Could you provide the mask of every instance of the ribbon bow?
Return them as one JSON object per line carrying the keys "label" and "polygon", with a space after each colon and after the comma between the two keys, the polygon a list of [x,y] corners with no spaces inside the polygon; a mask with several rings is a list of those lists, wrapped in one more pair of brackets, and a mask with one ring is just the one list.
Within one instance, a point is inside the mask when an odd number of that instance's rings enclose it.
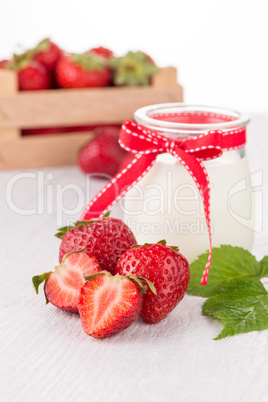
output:
{"label": "ribbon bow", "polygon": [[212,247],[210,213],[210,191],[208,174],[202,161],[216,158],[222,155],[223,151],[238,149],[244,146],[246,141],[246,131],[245,127],[233,130],[223,132],[219,130],[213,131],[183,140],[172,139],[149,130],[145,127],[131,121],[125,121],[122,126],[119,138],[119,144],[127,151],[133,153],[133,159],[103,187],[91,201],[82,213],[81,220],[87,220],[104,214],[110,210],[132,187],[139,182],[142,178],[150,169],[154,163],[158,154],[165,153],[170,153],[185,167],[193,179],[199,191],[203,204],[205,217],[208,229],[209,241],[209,257],[201,281],[202,286],[207,284],[209,270],[212,257]]}

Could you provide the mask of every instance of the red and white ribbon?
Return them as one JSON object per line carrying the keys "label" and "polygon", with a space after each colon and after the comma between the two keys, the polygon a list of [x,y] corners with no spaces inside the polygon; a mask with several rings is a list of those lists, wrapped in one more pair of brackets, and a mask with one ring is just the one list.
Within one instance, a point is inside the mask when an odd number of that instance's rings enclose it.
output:
{"label": "red and white ribbon", "polygon": [[90,202],[82,213],[81,220],[87,220],[101,216],[111,209],[131,188],[141,180],[144,175],[148,172],[154,163],[158,154],[165,153],[170,153],[185,167],[193,179],[198,189],[202,199],[209,237],[209,258],[202,276],[201,285],[207,284],[209,270],[212,257],[211,222],[210,221],[210,191],[208,174],[202,161],[216,158],[222,155],[223,151],[238,149],[244,146],[246,142],[246,127],[223,132],[219,130],[215,130],[193,137],[182,140],[174,140],[149,130],[145,127],[131,121],[125,121],[122,126],[119,138],[119,142],[122,147],[133,154],[133,159],[117,174],[104,186]]}

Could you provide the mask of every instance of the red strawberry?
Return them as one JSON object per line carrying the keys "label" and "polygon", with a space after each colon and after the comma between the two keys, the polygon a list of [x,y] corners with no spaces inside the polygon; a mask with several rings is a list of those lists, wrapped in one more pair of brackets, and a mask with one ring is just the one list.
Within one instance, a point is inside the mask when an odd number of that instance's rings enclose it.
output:
{"label": "red strawberry", "polygon": [[78,157],[78,163],[82,171],[86,173],[103,174],[110,176],[114,176],[118,172],[119,166],[122,160],[126,156],[126,151],[121,148],[118,142],[119,132],[121,131],[117,128],[108,126],[98,130],[97,136],[83,147]]}
{"label": "red strawberry", "polygon": [[64,56],[58,61],[55,74],[56,74],[56,80],[59,87],[66,88],[76,88],[97,87],[101,87],[109,85],[110,81],[110,71],[103,61],[103,58],[97,56],[89,53],[83,54],[72,54],[69,56]]}
{"label": "red strawberry", "polygon": [[111,59],[109,58],[113,57],[113,52],[109,49],[105,48],[101,46],[99,47],[93,48],[88,51],[91,53],[93,53],[103,57],[107,59]]}
{"label": "red strawberry", "polygon": [[76,312],[78,311],[78,300],[81,288],[85,282],[84,276],[93,274],[101,271],[96,259],[92,256],[88,256],[85,252],[74,252],[64,257],[60,266],[55,267],[55,272],[48,272],[38,276],[34,276],[32,280],[37,294],[38,292],[38,286],[45,280],[44,290],[47,302],[51,302],[55,306],[61,309]]}
{"label": "red strawberry", "polygon": [[[122,331],[130,326],[136,319],[139,315],[142,307],[142,294],[146,291],[140,280],[141,278],[137,278],[132,275],[126,276],[111,276],[106,270],[86,278],[88,280],[81,289],[78,306],[80,316],[83,329],[89,335],[98,338],[103,338],[108,337]],[[152,284],[149,284],[153,292]]]}
{"label": "red strawberry", "polygon": [[60,247],[59,260],[62,261],[63,256],[69,252],[85,248],[85,252],[90,255],[92,255],[97,259],[101,269],[106,270],[114,274],[117,261],[125,251],[129,249],[131,246],[136,244],[136,240],[131,230],[124,224],[122,220],[106,216],[101,218],[95,219],[88,221],[76,222],[74,227],[69,226],[59,229],[59,233],[55,235],[62,240]]}
{"label": "red strawberry", "polygon": [[0,63],[0,69],[6,69],[8,66],[10,62],[10,60],[4,59],[5,60],[1,60]]}
{"label": "red strawberry", "polygon": [[20,66],[22,67],[18,67],[18,72],[19,90],[23,91],[24,90],[43,90],[51,88],[51,79],[49,74],[45,67],[38,63],[34,61],[27,61]]}
{"label": "red strawberry", "polygon": [[43,65],[48,71],[53,72],[59,59],[60,59],[63,53],[61,49],[54,43],[49,40],[51,39],[44,39],[33,49],[31,51],[33,54],[33,59]]}
{"label": "red strawberry", "polygon": [[166,246],[165,242],[134,247],[126,251],[117,263],[116,272],[122,275],[132,274],[143,277],[154,283],[157,292],[157,296],[148,291],[144,298],[141,315],[143,319],[151,323],[158,322],[167,316],[177,305],[183,298],[188,286],[190,275],[189,264],[185,257],[177,251],[177,249]]}

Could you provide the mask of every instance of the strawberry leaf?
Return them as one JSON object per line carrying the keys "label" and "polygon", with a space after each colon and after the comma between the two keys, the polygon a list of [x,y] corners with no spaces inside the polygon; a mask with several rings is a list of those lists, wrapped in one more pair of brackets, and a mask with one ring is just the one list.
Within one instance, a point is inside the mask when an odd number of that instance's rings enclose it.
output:
{"label": "strawberry leaf", "polygon": [[223,321],[224,327],[220,334],[215,338],[216,340],[242,333],[253,331],[259,331],[268,328],[268,293],[262,285],[257,279],[243,277],[245,278],[234,279],[228,283],[224,284],[215,295],[211,296],[203,305],[203,315],[208,315]]}
{"label": "strawberry leaf", "polygon": [[218,248],[213,248],[213,256],[208,281],[208,285],[204,286],[200,285],[200,282],[208,257],[207,253],[201,255],[190,265],[191,275],[190,282],[188,288],[187,293],[192,295],[199,296],[208,297],[215,294],[223,284],[227,284],[231,281],[238,278],[255,278],[260,279],[262,276],[262,271],[268,273],[268,259],[263,262],[262,266],[257,261],[253,255],[248,251],[239,247],[233,247],[229,245],[223,245]]}
{"label": "strawberry leaf", "polygon": [[260,276],[261,278],[266,277],[268,277],[268,256],[266,256],[259,262],[260,268]]}
{"label": "strawberry leaf", "polygon": [[74,227],[75,226],[65,226],[63,227],[58,229],[58,233],[55,234],[55,238],[56,237],[60,239],[62,239],[64,237],[65,233],[67,233],[70,229]]}
{"label": "strawberry leaf", "polygon": [[83,249],[78,250],[74,250],[66,254],[62,257],[62,261],[61,264],[62,266],[65,262],[67,257],[72,254],[76,253],[80,253],[84,251],[85,249],[85,247],[81,248]]}
{"label": "strawberry leaf", "polygon": [[113,275],[109,272],[105,270],[101,271],[90,275],[89,276],[85,276],[84,274],[84,279],[87,281],[89,281],[101,275],[106,275],[111,276]]}
{"label": "strawberry leaf", "polygon": [[[51,273],[52,275],[52,271],[49,272],[45,273],[44,273],[40,275],[34,276],[32,279],[32,283],[36,292],[37,295],[39,290],[39,285],[43,282],[45,282],[45,284],[48,279],[50,275]],[[44,286],[44,292],[46,300],[46,304],[50,303],[49,302],[46,295],[45,290],[45,285]]]}
{"label": "strawberry leaf", "polygon": [[147,279],[142,277],[138,277],[138,280],[143,281],[145,281],[149,288],[155,296],[156,294],[157,296],[157,292],[155,287],[153,283]]}
{"label": "strawberry leaf", "polygon": [[32,280],[33,285],[36,292],[38,295],[39,286],[41,283],[47,280],[49,276],[52,272],[51,271],[40,275],[38,275],[33,277]]}

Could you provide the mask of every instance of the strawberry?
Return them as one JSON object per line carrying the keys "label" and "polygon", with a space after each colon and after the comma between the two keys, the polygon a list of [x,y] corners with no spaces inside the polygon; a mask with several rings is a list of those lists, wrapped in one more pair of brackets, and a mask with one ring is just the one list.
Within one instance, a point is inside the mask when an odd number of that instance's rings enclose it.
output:
{"label": "strawberry", "polygon": [[188,286],[190,275],[189,264],[185,257],[179,253],[177,248],[169,247],[163,241],[156,244],[146,244],[142,246],[134,247],[126,251],[118,261],[116,269],[116,273],[123,275],[131,274],[144,277],[154,283],[157,292],[157,296],[149,292],[144,296],[141,318],[151,323],[155,323],[160,321],[166,317],[177,305],[183,298]]}
{"label": "strawberry", "polygon": [[99,47],[93,48],[89,50],[89,53],[93,53],[103,57],[107,59],[111,59],[109,58],[113,57],[113,51],[112,51],[109,49],[105,48],[101,46]]}
{"label": "strawberry", "polygon": [[48,272],[41,275],[35,276],[32,278],[33,284],[37,293],[40,284],[45,280],[44,290],[47,302],[51,302],[55,306],[60,309],[74,312],[78,312],[78,301],[81,288],[85,282],[84,276],[96,273],[101,271],[96,259],[92,256],[88,256],[85,252],[73,252],[63,257],[61,265],[55,267],[55,272]]}
{"label": "strawberry", "polygon": [[51,88],[51,78],[49,73],[45,67],[39,63],[32,60],[26,51],[26,53],[19,55],[14,55],[13,60],[8,63],[5,68],[16,71],[18,75],[19,90],[43,90]]}
{"label": "strawberry", "polygon": [[63,256],[69,252],[85,248],[85,252],[89,255],[93,255],[97,260],[102,270],[106,270],[114,274],[117,261],[125,251],[133,245],[137,244],[136,240],[131,230],[124,224],[122,220],[106,216],[104,217],[87,221],[79,221],[75,223],[74,227],[70,226],[64,227],[60,229],[56,236],[62,240],[59,253],[59,260],[62,261]]}
{"label": "strawberry", "polygon": [[[101,271],[100,273],[86,277],[87,281],[81,289],[78,305],[79,312],[83,329],[89,335],[98,338],[105,338],[122,331],[129,327],[136,319],[139,315],[142,307],[142,295],[145,291],[146,287],[140,282],[142,278],[138,278],[132,275],[122,276],[117,275],[113,276],[109,273],[105,271]],[[155,291],[153,285],[149,283],[152,291]]]}
{"label": "strawberry", "polygon": [[109,60],[109,65],[113,72],[113,83],[118,86],[130,86],[145,85],[149,85],[152,75],[156,73],[158,70],[153,61],[148,55],[143,52],[139,51],[135,52],[129,51],[125,56],[121,57],[114,57]]}
{"label": "strawberry", "polygon": [[38,63],[34,61],[30,61],[24,66],[26,67],[21,67],[18,71],[19,90],[23,91],[24,90],[43,90],[51,88],[51,79],[49,74],[45,67]]}
{"label": "strawberry", "polygon": [[68,56],[67,55],[63,57],[58,61],[55,73],[58,86],[62,88],[75,88],[98,87],[108,86],[110,83],[110,72],[109,68],[105,64],[103,58],[93,54],[89,53],[83,54],[72,54]]}
{"label": "strawberry", "polygon": [[10,62],[10,60],[4,59],[5,60],[1,60],[0,63],[0,69],[7,69]]}
{"label": "strawberry", "polygon": [[31,51],[33,54],[33,59],[43,65],[49,72],[53,72],[59,59],[61,58],[63,53],[61,49],[53,42],[48,39],[44,39],[33,49]]}
{"label": "strawberry", "polygon": [[126,151],[121,148],[118,142],[118,140],[120,129],[113,127],[108,126],[97,130],[97,136],[92,140],[87,143],[82,149],[79,154],[78,159],[78,163],[82,171],[86,173],[101,174],[105,174],[109,176],[114,176],[118,172],[119,166],[122,160],[126,156]]}

